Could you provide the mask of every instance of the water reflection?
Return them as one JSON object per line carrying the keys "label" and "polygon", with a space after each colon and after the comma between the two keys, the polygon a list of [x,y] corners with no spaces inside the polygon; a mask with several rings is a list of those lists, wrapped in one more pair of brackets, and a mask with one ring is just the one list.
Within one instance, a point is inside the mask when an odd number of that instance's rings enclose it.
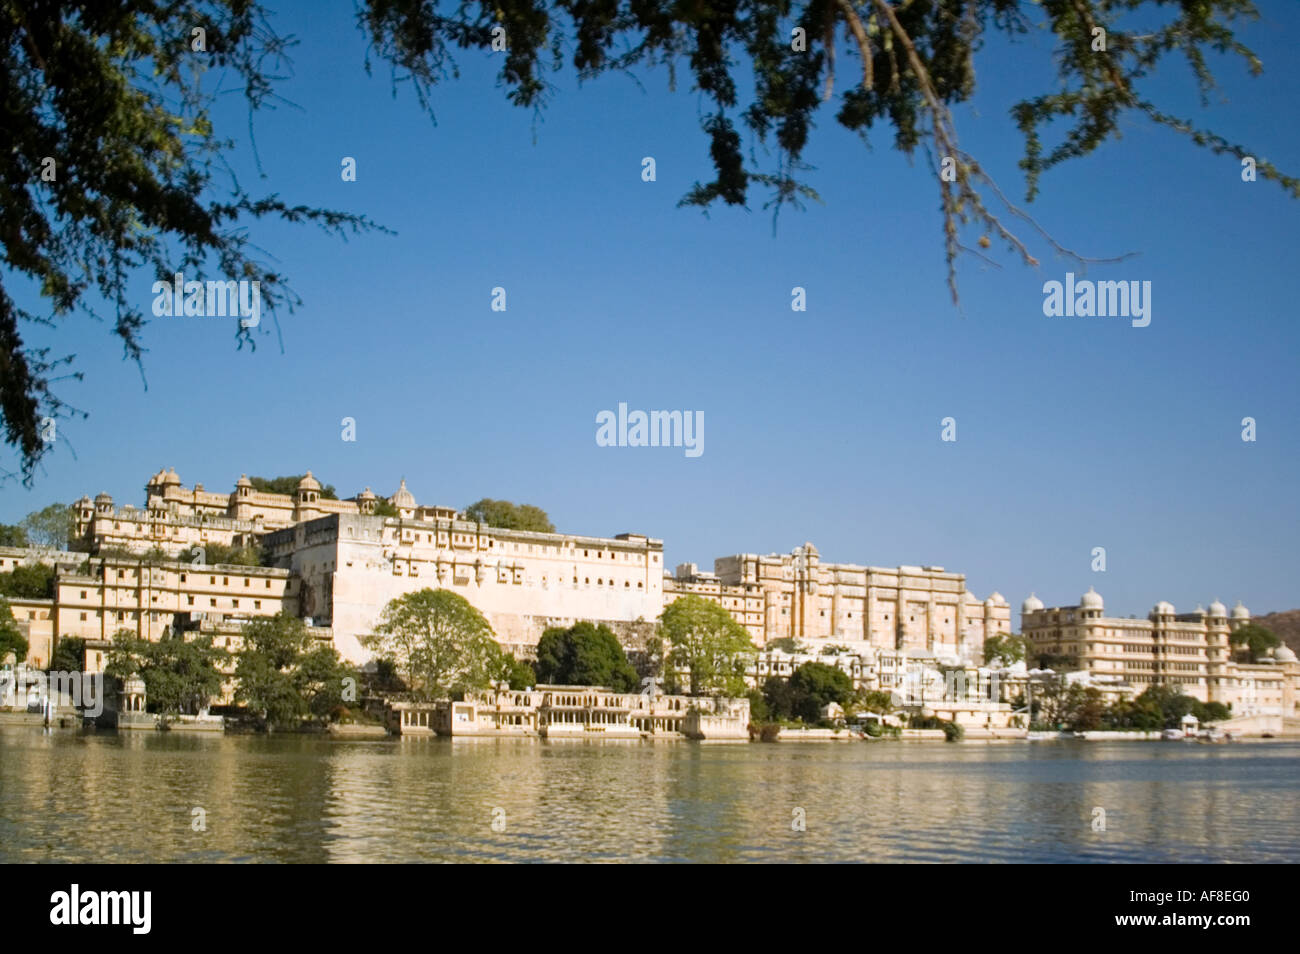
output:
{"label": "water reflection", "polygon": [[[269,862],[468,861],[1028,861],[1277,862],[1293,860],[1300,847],[1300,744],[1279,742],[1222,746],[1146,743],[724,745],[413,739],[390,742],[333,742],[307,737],[210,737],[148,732],[82,734],[0,727],[0,861],[248,861]],[[1104,809],[1106,831],[1092,830],[1096,808]],[[194,831],[195,808],[205,811],[206,831]],[[793,830],[799,808],[806,830]]]}

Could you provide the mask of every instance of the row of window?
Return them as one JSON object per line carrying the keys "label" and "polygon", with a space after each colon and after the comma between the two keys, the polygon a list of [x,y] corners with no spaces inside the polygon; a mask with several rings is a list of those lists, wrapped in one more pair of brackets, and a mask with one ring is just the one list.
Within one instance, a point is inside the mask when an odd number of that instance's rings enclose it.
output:
{"label": "row of window", "polygon": [[[109,610],[110,617],[115,613],[118,621],[124,621],[129,613],[131,619],[139,619],[139,610],[117,610],[119,611]],[[89,611],[81,611],[79,615],[80,621],[87,621]],[[216,598],[209,598],[209,608],[217,608],[218,603]],[[240,608],[240,601],[232,598],[230,607],[236,609]],[[262,609],[262,600],[253,600],[253,609]],[[195,598],[192,596],[187,596],[187,606],[195,606]],[[150,612],[151,619],[157,620],[158,612]],[[93,610],[95,618],[100,618],[101,610]]]}

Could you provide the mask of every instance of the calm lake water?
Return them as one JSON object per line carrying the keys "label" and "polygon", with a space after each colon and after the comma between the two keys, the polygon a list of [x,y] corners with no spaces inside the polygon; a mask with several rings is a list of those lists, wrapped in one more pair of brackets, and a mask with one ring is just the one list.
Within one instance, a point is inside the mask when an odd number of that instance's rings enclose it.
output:
{"label": "calm lake water", "polygon": [[[139,862],[669,861],[1294,862],[1300,854],[1300,744],[1285,741],[1221,745],[1077,742],[1017,744],[854,743],[725,745],[414,739],[391,742],[336,742],[306,737],[190,736],[149,732],[111,734],[0,727],[0,861]],[[206,831],[191,830],[196,806],[206,811]],[[1105,832],[1093,830],[1094,808],[1105,809]],[[799,808],[807,830],[791,830]]]}

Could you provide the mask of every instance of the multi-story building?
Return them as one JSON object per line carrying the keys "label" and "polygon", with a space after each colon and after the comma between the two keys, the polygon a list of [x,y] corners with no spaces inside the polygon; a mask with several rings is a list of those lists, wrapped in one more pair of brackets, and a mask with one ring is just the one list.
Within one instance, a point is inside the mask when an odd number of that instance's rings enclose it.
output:
{"label": "multi-story building", "polygon": [[86,663],[88,671],[100,671],[114,634],[125,629],[141,639],[158,640],[164,633],[216,628],[223,624],[236,624],[255,617],[278,615],[282,609],[297,614],[296,583],[286,570],[252,566],[200,565],[184,562],[152,562],[119,557],[91,558],[80,568],[60,568],[55,582],[54,615],[55,640],[74,635],[87,641]]}
{"label": "multi-story building", "polygon": [[106,548],[140,552],[156,548],[171,556],[211,543],[229,547],[253,543],[262,534],[330,514],[353,515],[373,510],[376,498],[369,489],[349,500],[324,499],[321,486],[310,471],[301,479],[294,495],[257,492],[246,474],[241,476],[231,493],[207,492],[201,483],[187,490],[174,469],[159,471],[146,485],[146,505],[143,510],[129,505],[116,507],[111,496],[103,492],[92,500],[84,496],[74,503],[75,517],[74,533],[92,553]]}
{"label": "multi-story building", "polygon": [[[185,487],[174,470],[161,470],[147,482],[145,508],[117,507],[106,494],[77,501],[76,533],[89,551],[180,554],[211,544],[234,546],[260,542],[266,560],[296,584],[294,610],[331,629],[341,654],[358,663],[370,657],[360,640],[374,630],[389,600],[425,587],[446,588],[461,594],[486,615],[502,645],[528,655],[545,628],[587,620],[608,624],[634,649],[667,604],[684,595],[698,595],[723,605],[761,646],[785,637],[815,647],[834,642],[847,648],[930,653],[945,659],[981,662],[984,638],[1010,630],[1010,607],[997,592],[982,601],[965,589],[965,577],[936,566],[885,568],[823,562],[810,542],[788,554],[730,556],[716,560],[713,574],[686,563],[673,577],[664,573],[662,541],[632,532],[606,537],[507,530],[464,520],[454,508],[420,505],[403,481],[384,509],[397,516],[376,516],[378,499],[368,488],[349,500],[327,500],[309,471],[293,495],[262,493],[243,475],[229,494]],[[239,586],[183,593],[180,569],[164,584],[143,586],[141,597],[117,596],[119,578],[99,579],[100,588],[80,596],[88,581],[70,579],[57,604],[55,633],[96,629],[101,640],[124,623],[156,636],[178,612],[241,608]],[[127,582],[127,567],[110,567]]]}
{"label": "multi-story building", "polygon": [[1300,672],[1294,652],[1281,645],[1266,662],[1240,663],[1232,659],[1231,632],[1251,621],[1250,611],[1239,602],[1230,613],[1218,599],[1189,613],[1178,614],[1171,603],[1158,601],[1145,619],[1104,616],[1104,599],[1090,587],[1077,605],[1048,608],[1033,594],[1022,604],[1022,632],[1037,653],[1057,657],[1054,666],[1088,672],[1094,676],[1121,679],[1138,694],[1153,685],[1171,686],[1203,702],[1220,702],[1231,707],[1235,715],[1296,715]]}
{"label": "multi-story building", "polygon": [[998,592],[981,601],[966,589],[964,574],[946,572],[942,566],[901,566],[890,568],[821,562],[816,547],[808,543],[788,553],[763,556],[748,554],[718,558],[713,574],[702,573],[692,564],[678,565],[676,578],[665,579],[665,604],[688,593],[705,597],[727,608],[760,647],[776,639],[791,638],[813,646],[829,641],[850,648],[925,650],[937,655],[981,662],[984,639],[1010,631],[1010,605]]}
{"label": "multi-story building", "polygon": [[418,506],[404,482],[391,500],[399,517],[334,514],[310,520],[262,537],[267,557],[300,580],[300,613],[333,628],[339,653],[357,662],[370,657],[359,641],[375,629],[389,600],[426,587],[448,589],[464,597],[486,616],[501,644],[512,651],[528,655],[546,628],[586,620],[608,624],[629,643],[646,634],[663,608],[662,541],[633,533],[602,537],[510,530],[464,520],[451,508]]}

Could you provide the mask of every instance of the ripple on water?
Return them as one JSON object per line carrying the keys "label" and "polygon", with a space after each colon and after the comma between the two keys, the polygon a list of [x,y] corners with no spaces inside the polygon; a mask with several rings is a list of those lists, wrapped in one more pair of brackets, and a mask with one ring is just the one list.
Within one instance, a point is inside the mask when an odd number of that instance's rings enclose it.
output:
{"label": "ripple on water", "polygon": [[[83,735],[0,728],[0,860],[264,862],[464,861],[923,862],[1276,862],[1293,860],[1300,848],[1300,745],[1287,742],[1211,747],[1129,743],[1021,745],[827,744],[744,745],[549,743],[533,740],[413,741],[340,744],[312,738],[196,737],[147,733]],[[205,811],[207,831],[193,831],[194,808]],[[1092,830],[1098,809],[1104,810],[1105,831]]]}

